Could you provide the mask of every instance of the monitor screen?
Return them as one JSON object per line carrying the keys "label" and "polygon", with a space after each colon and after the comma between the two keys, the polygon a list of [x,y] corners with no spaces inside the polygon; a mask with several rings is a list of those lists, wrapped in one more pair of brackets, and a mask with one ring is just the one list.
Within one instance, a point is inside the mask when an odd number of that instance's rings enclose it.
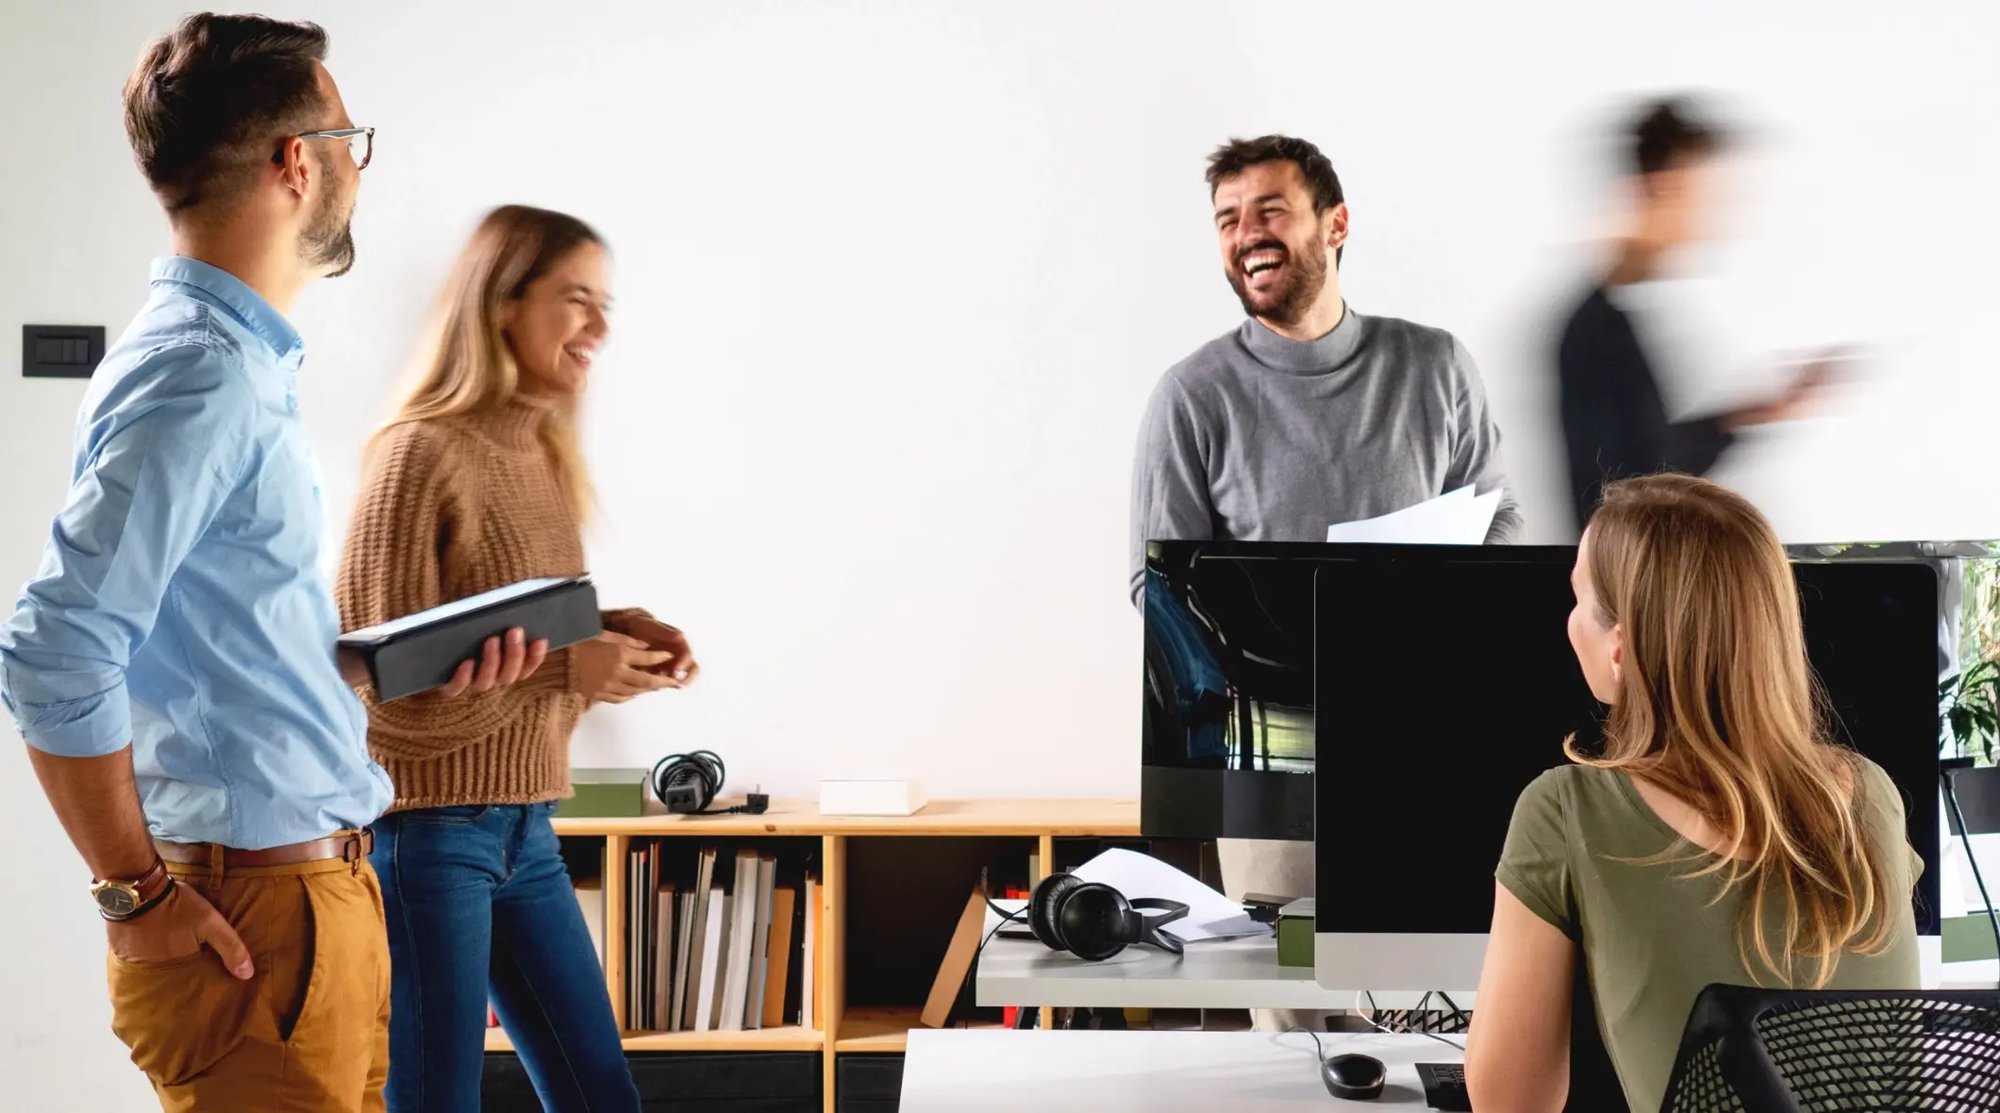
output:
{"label": "monitor screen", "polygon": [[1154,542],[1149,545],[1142,603],[1145,619],[1142,731],[1142,830],[1150,837],[1200,839],[1219,838],[1312,839],[1314,739],[1312,606],[1316,560],[1338,545],[1226,542]]}
{"label": "monitor screen", "polygon": [[[1397,546],[1316,562],[1315,696],[1317,736],[1318,932],[1416,936],[1483,935],[1491,922],[1493,875],[1516,797],[1541,771],[1565,763],[1562,741],[1573,734],[1586,750],[1598,744],[1601,711],[1582,678],[1567,636],[1573,548],[1446,549]],[[1938,932],[1938,579],[1932,568],[1912,563],[1796,563],[1809,660],[1830,699],[1835,734],[1883,767],[1903,792],[1911,843],[1926,862],[1915,902],[1920,932]],[[1332,899],[1358,877],[1365,877],[1366,899]]]}

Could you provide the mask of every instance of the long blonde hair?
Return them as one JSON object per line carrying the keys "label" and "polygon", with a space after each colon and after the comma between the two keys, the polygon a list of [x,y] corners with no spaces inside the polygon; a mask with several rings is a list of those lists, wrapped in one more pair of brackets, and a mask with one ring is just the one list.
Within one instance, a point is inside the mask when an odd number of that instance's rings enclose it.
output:
{"label": "long blonde hair", "polygon": [[[605,246],[601,237],[582,221],[561,212],[510,204],[487,213],[459,257],[439,297],[412,366],[411,385],[376,437],[402,423],[499,411],[522,397],[521,374],[502,329],[505,306],[570,252],[587,243]],[[579,445],[576,400],[566,396],[547,408],[536,435],[554,462],[560,486],[580,521],[587,517],[594,500],[593,489]]]}
{"label": "long blonde hair", "polygon": [[[1825,700],[1807,664],[1796,583],[1786,553],[1766,519],[1746,500],[1714,484],[1686,476],[1664,475],[1613,483],[1588,526],[1587,560],[1604,624],[1623,625],[1623,666],[1599,756],[1566,746],[1573,761],[1639,777],[1692,806],[1722,837],[1714,857],[1692,875],[1724,874],[1727,891],[1746,892],[1737,945],[1747,970],[1751,953],[1784,983],[1798,984],[1802,961],[1809,961],[1809,986],[1826,986],[1842,953],[1877,954],[1889,944],[1895,904],[1909,895],[1892,892],[1882,847],[1875,845],[1862,818],[1868,787],[1855,754],[1831,740]],[[1767,923],[1766,901],[1780,896],[1783,920]]]}

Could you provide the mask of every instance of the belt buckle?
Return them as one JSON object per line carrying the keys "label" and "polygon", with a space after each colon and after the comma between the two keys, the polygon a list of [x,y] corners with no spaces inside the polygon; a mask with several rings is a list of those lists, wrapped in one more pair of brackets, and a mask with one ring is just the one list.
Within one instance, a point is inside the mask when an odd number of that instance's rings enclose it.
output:
{"label": "belt buckle", "polygon": [[364,829],[350,834],[343,840],[340,857],[343,862],[353,863],[367,857],[372,847],[372,832]]}

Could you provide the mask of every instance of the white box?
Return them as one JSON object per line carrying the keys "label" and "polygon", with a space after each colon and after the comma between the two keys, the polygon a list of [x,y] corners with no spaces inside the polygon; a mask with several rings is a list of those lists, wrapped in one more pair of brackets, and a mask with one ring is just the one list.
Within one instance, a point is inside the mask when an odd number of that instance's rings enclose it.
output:
{"label": "white box", "polygon": [[925,806],[926,801],[921,782],[910,778],[829,778],[821,780],[819,808],[822,815],[884,816],[907,816],[915,814]]}

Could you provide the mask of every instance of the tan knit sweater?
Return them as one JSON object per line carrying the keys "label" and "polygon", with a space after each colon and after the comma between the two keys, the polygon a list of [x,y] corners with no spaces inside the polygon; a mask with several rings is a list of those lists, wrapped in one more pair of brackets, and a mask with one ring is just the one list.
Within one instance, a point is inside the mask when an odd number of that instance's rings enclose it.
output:
{"label": "tan knit sweater", "polygon": [[[344,630],[361,628],[529,578],[579,576],[585,569],[579,523],[536,432],[546,411],[518,402],[496,413],[396,425],[374,444],[346,542],[335,591]],[[532,803],[571,795],[568,758],[570,735],[587,702],[576,690],[570,651],[552,651],[535,675],[509,689],[451,699],[425,694],[378,704],[367,691],[370,751],[394,778],[394,810],[462,804]],[[606,612],[606,626],[615,629],[640,611]]]}

